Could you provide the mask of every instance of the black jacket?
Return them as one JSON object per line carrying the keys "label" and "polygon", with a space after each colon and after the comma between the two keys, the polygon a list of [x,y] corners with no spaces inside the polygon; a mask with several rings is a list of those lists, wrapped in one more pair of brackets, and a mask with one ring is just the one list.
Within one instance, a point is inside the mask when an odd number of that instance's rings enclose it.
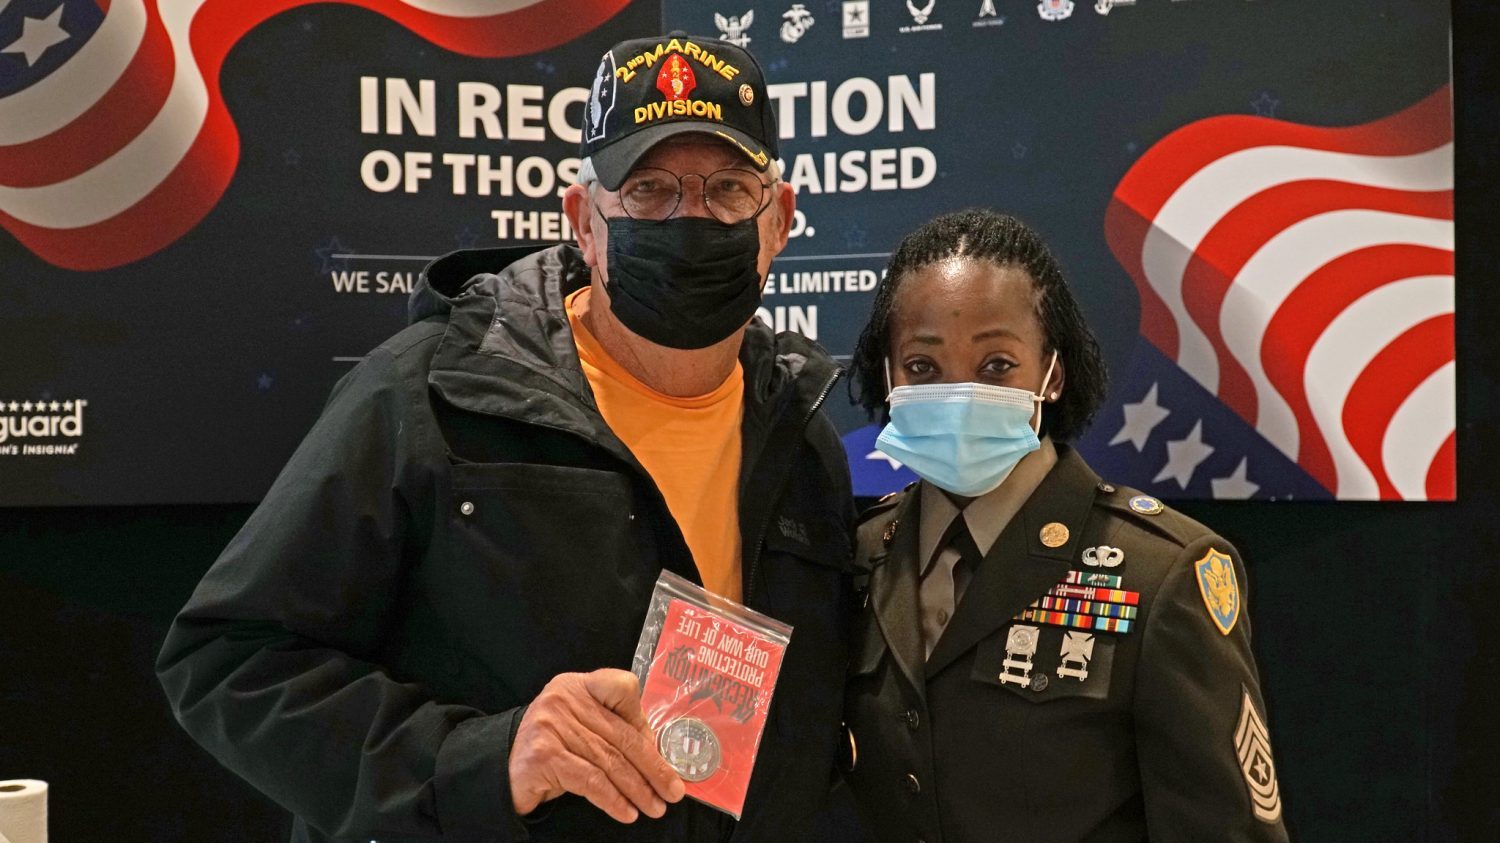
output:
{"label": "black jacket", "polygon": [[[1073,450],[1059,445],[1059,460],[991,547],[929,658],[924,661],[917,601],[918,493],[893,496],[860,525],[856,564],[871,569],[868,605],[860,620],[846,705],[857,756],[848,776],[874,841],[1084,843],[1286,843],[1276,778],[1243,599],[1244,571],[1235,548],[1205,527],[1146,496],[1102,482]],[[1068,628],[1015,618],[1072,572],[1120,577],[1118,588],[1139,593],[1138,615],[1129,631],[1082,631],[1065,645]],[[1198,584],[1201,561],[1232,568],[1240,593],[1227,634],[1215,624],[1208,600],[1225,595],[1227,577]],[[1034,654],[1009,657],[1010,631],[1024,625],[1036,630]],[[1064,663],[1063,656],[1086,642],[1085,658]]]}
{"label": "black jacket", "polygon": [[513,816],[506,773],[510,742],[525,706],[556,673],[630,666],[650,592],[662,567],[698,581],[691,555],[653,480],[602,421],[579,363],[563,307],[564,296],[589,280],[577,250],[562,246],[539,251],[498,249],[455,253],[430,265],[411,301],[412,325],[379,347],[339,383],[316,424],[246,525],[209,571],[176,620],[159,657],[158,673],[182,726],[224,764],[296,814],[294,841],[508,840],[793,840],[825,794],[838,738],[853,517],[846,462],[836,432],[818,409],[837,378],[837,369],[816,344],[753,324],[741,348],[745,385],[740,510],[746,604],[794,626],[741,823],[687,799],[661,819],[622,827],[581,799],[565,795],[524,821]]}

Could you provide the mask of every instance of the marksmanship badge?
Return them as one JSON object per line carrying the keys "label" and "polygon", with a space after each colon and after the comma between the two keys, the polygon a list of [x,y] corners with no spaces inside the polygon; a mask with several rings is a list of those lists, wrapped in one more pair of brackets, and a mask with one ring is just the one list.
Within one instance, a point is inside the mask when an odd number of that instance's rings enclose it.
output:
{"label": "marksmanship badge", "polygon": [[1006,646],[1006,658],[1003,662],[1003,670],[998,676],[999,682],[1016,684],[1025,687],[1030,684],[1033,659],[1037,649],[1038,627],[1027,625],[1014,625],[1008,630]]}
{"label": "marksmanship badge", "polygon": [[1081,632],[1067,631],[1062,641],[1060,656],[1060,665],[1057,670],[1057,675],[1061,678],[1073,678],[1081,682],[1088,677],[1088,662],[1092,659],[1095,640],[1093,634]]}

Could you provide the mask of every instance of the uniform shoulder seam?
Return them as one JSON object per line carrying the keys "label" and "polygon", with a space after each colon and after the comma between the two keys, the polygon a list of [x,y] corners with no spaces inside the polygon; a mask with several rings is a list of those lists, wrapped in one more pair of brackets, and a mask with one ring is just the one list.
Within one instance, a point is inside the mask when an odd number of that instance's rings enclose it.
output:
{"label": "uniform shoulder seam", "polygon": [[1120,516],[1125,520],[1173,542],[1183,549],[1207,535],[1213,535],[1213,531],[1185,514],[1151,496],[1127,487],[1110,487],[1110,491],[1099,495],[1098,500],[1099,504]]}

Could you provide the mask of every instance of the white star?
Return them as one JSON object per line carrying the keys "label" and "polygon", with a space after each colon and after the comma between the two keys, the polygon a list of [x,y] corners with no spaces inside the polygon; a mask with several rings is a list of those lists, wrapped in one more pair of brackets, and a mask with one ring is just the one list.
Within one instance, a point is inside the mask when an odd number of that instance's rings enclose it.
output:
{"label": "white star", "polygon": [[72,412],[73,408],[73,401],[64,402],[63,407],[64,411]]}
{"label": "white star", "polygon": [[22,406],[25,412],[31,412],[33,405],[31,401],[25,401]]}
{"label": "white star", "polygon": [[1167,478],[1175,479],[1184,491],[1188,485],[1195,470],[1215,449],[1202,441],[1202,423],[1200,419],[1186,438],[1167,442],[1168,461],[1161,471],[1153,478],[1153,482],[1160,482]]}
{"label": "white star", "polygon": [[1269,776],[1266,763],[1264,758],[1257,758],[1256,762],[1253,766],[1259,781],[1263,783],[1269,779]]}
{"label": "white star", "polygon": [[12,401],[9,406],[9,410],[12,412],[18,412],[21,406],[16,402]]}
{"label": "white star", "polygon": [[893,471],[898,470],[902,467],[902,463],[889,455],[877,450],[875,450],[866,455],[865,459],[870,460],[884,460],[888,462]]}
{"label": "white star", "polygon": [[1248,458],[1243,458],[1232,474],[1227,477],[1211,480],[1212,494],[1215,499],[1234,499],[1243,500],[1250,499],[1260,487],[1247,479],[1247,466]]}
{"label": "white star", "polygon": [[1125,422],[1121,429],[1108,444],[1112,446],[1128,440],[1138,452],[1142,451],[1153,429],[1167,418],[1170,412],[1159,405],[1157,400],[1159,384],[1154,383],[1140,402],[1123,404]]}
{"label": "white star", "polygon": [[48,408],[53,412],[57,412],[60,408],[59,402],[53,401],[49,403]]}
{"label": "white star", "polygon": [[62,29],[59,23],[64,7],[60,5],[46,19],[39,19],[28,17],[24,18],[23,33],[20,38],[0,51],[11,53],[21,53],[25,55],[28,67],[34,65],[47,49],[70,38],[68,33]]}

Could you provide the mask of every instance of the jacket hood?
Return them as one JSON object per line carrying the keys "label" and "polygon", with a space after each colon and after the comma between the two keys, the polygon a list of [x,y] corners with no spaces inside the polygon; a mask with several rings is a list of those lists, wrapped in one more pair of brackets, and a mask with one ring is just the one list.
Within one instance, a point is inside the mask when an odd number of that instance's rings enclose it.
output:
{"label": "jacket hood", "polygon": [[[564,307],[565,296],[589,282],[590,272],[578,248],[570,245],[509,247],[458,251],[435,260],[423,272],[408,302],[411,321],[446,315],[448,325],[432,365],[430,385],[450,403],[469,410],[546,424],[598,439],[608,439],[577,355]],[[793,333],[776,334],[757,318],[747,328],[739,355],[746,383],[746,413],[759,423],[769,423],[773,415],[813,405],[839,368],[817,343]]]}
{"label": "jacket hood", "polygon": [[520,246],[457,250],[435,259],[425,266],[408,300],[408,319],[410,325],[435,315],[446,315],[452,308],[454,302],[472,282],[480,282],[486,273],[492,272],[498,267],[506,267],[531,255],[549,248],[545,243]]}

